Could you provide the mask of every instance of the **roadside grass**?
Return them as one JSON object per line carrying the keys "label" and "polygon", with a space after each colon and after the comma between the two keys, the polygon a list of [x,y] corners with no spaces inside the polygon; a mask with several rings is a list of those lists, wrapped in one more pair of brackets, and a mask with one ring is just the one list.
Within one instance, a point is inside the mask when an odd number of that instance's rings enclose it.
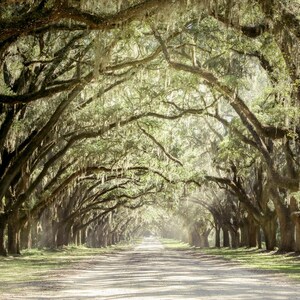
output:
{"label": "roadside grass", "polygon": [[122,243],[104,248],[88,248],[84,246],[70,246],[57,250],[38,249],[24,250],[21,256],[16,256],[0,257],[0,289],[5,287],[5,283],[13,283],[29,281],[38,281],[45,280],[52,270],[60,270],[80,262],[87,262],[93,258],[97,257],[99,258],[107,254],[131,249],[136,242],[132,242],[130,243]]}
{"label": "roadside grass", "polygon": [[238,262],[248,267],[257,269],[274,271],[285,274],[294,279],[300,280],[300,256],[293,253],[288,253],[282,254],[275,251],[270,252],[255,248],[240,248],[236,249],[222,248],[221,249],[215,248],[199,249],[199,251],[206,254],[217,256],[219,256],[227,260]]}
{"label": "roadside grass", "polygon": [[175,250],[190,250],[195,251],[195,253],[211,255],[220,258],[230,261],[239,263],[248,268],[272,271],[278,273],[284,274],[293,279],[300,281],[300,255],[296,255],[295,253],[288,253],[282,254],[275,251],[267,251],[255,248],[240,248],[236,249],[224,248],[200,248],[192,247],[185,243],[176,240],[168,239],[161,239],[162,244],[164,245],[166,249]]}
{"label": "roadside grass", "polygon": [[192,248],[189,244],[176,240],[172,239],[169,239],[161,238],[160,241],[166,249],[173,250],[187,250]]}

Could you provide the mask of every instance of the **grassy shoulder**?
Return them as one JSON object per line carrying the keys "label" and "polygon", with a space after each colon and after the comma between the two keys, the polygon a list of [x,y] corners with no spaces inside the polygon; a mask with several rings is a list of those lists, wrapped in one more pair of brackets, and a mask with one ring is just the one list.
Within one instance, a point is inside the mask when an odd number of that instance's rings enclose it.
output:
{"label": "grassy shoulder", "polygon": [[5,283],[12,283],[28,281],[36,281],[45,279],[51,271],[67,268],[74,264],[88,261],[96,257],[100,257],[103,255],[131,249],[136,242],[131,243],[121,244],[111,246],[104,248],[89,248],[82,246],[69,246],[59,250],[42,250],[34,249],[22,251],[22,255],[17,257],[0,257],[0,282],[2,286]]}
{"label": "grassy shoulder", "polygon": [[275,252],[269,252],[254,248],[247,249],[245,248],[232,249],[226,248],[216,249],[218,248],[209,248],[207,249],[201,249],[200,252],[207,254],[221,257],[228,260],[240,263],[248,267],[257,269],[274,271],[285,274],[294,279],[300,280],[300,257],[293,254],[279,254]]}
{"label": "grassy shoulder", "polygon": [[171,250],[185,250],[192,249],[192,247],[188,244],[177,240],[169,239],[165,239],[161,238],[160,241],[166,249]]}
{"label": "grassy shoulder", "polygon": [[201,253],[218,257],[230,261],[239,263],[249,268],[272,271],[284,274],[293,279],[300,280],[300,256],[293,254],[289,253],[285,254],[279,254],[275,252],[269,252],[254,248],[247,249],[247,248],[230,249],[228,248],[198,248],[192,247],[187,244],[176,240],[168,239],[161,239],[162,244],[164,245],[166,249],[173,250],[192,250],[199,254]]}

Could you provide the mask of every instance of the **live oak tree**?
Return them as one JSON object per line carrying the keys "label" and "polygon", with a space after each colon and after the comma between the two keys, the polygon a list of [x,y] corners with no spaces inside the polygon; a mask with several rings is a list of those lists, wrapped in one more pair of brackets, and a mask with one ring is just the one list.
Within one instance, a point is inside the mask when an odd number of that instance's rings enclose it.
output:
{"label": "live oak tree", "polygon": [[[1,188],[1,197],[5,199],[1,221],[2,233],[9,220],[15,218],[20,206],[24,203],[36,188],[48,170],[76,141],[102,134],[102,130],[78,134],[70,138],[67,144],[56,142],[60,140],[56,134],[49,138],[49,134],[57,124],[61,116],[89,82],[95,77],[99,76],[103,68],[103,52],[107,56],[107,48],[112,49],[115,43],[109,40],[105,41],[109,46],[102,48],[97,41],[100,37],[89,37],[86,26],[79,26],[73,31],[68,26],[60,24],[53,24],[54,19],[50,20],[44,17],[52,11],[56,21],[74,18],[69,15],[65,17],[61,15],[63,10],[73,11],[76,15],[76,8],[65,3],[42,1],[38,4],[34,3],[32,7],[26,4],[21,4],[22,9],[16,4],[8,7],[7,10],[3,10],[3,19],[1,41],[4,88],[10,88],[12,93],[2,94],[1,99],[5,116],[1,129],[1,141],[4,146],[14,120],[24,118],[26,110],[30,110],[29,102],[60,95],[60,102],[50,119],[36,125],[28,126],[33,131],[18,137],[18,144],[12,143],[14,148],[4,151],[3,156]],[[26,190],[12,191],[15,178],[21,174],[22,181],[25,176],[20,170],[27,168],[28,172],[26,176],[33,174],[33,170],[28,165],[32,154],[44,164],[43,169]],[[123,75],[114,74],[115,70],[125,68],[127,73],[130,65],[127,58],[124,65],[111,66],[113,71],[105,70],[111,76],[121,79],[112,83],[98,92],[97,96],[122,82]],[[15,239],[16,224],[11,224],[9,235],[12,239],[9,246],[11,252],[18,252]],[[76,105],[81,109],[93,100],[91,95]],[[133,15],[140,17],[143,13],[143,9],[139,7],[139,13],[134,6],[128,12],[133,10]],[[10,10],[18,10],[18,15],[15,19],[11,20]],[[154,3],[146,6],[148,10],[157,9],[158,4]],[[95,43],[96,54],[91,54],[92,43]],[[86,16],[88,20],[94,17],[81,12],[82,16]],[[108,25],[107,30],[114,29],[117,25]],[[71,37],[65,46],[61,47],[67,37]],[[119,39],[121,30],[117,29],[116,38]],[[33,168],[37,167],[39,161],[34,161]],[[25,50],[23,44],[31,41]],[[65,134],[70,137],[69,133],[61,132],[61,137]],[[127,15],[122,17],[127,23]],[[58,144],[63,148],[61,150],[57,149]],[[113,122],[112,127],[116,126],[117,122]],[[21,32],[23,37],[19,39]],[[30,17],[31,23],[27,22]],[[95,55],[100,56],[99,60]],[[64,90],[68,94],[63,94]]]}
{"label": "live oak tree", "polygon": [[[186,35],[186,42],[179,41],[178,46],[169,47],[169,44],[165,43],[162,36],[159,32],[159,27],[154,31],[157,41],[162,45],[165,58],[170,67],[193,74],[203,81],[225,99],[233,108],[250,134],[250,140],[244,140],[255,148],[264,159],[269,178],[273,185],[271,192],[276,211],[280,221],[281,239],[280,249],[285,250],[294,250],[294,225],[291,219],[291,213],[298,209],[292,198],[291,205],[286,203],[284,194],[279,193],[279,188],[291,192],[298,191],[299,182],[297,168],[297,164],[293,159],[297,152],[298,125],[296,119],[281,115],[281,119],[275,121],[271,119],[264,120],[256,116],[255,111],[250,109],[241,92],[240,83],[234,81],[230,72],[234,71],[227,67],[233,64],[233,54],[240,53],[244,56],[257,56],[271,81],[275,67],[263,51],[265,46],[270,51],[276,51],[279,66],[283,66],[284,71],[283,78],[277,78],[277,81],[287,80],[292,83],[286,90],[284,97],[274,88],[269,96],[279,109],[288,103],[292,110],[297,107],[298,98],[297,94],[298,84],[293,73],[298,68],[297,59],[288,49],[292,47],[298,50],[298,38],[294,30],[297,22],[290,23],[285,20],[287,10],[282,6],[273,4],[268,12],[283,12],[283,18],[278,17],[278,23],[284,28],[278,32],[274,32],[268,27],[253,35],[245,27],[238,28],[235,24],[236,20],[231,21],[224,15],[210,16],[213,26],[219,22],[227,24],[239,36],[238,42],[243,41],[242,45],[230,40],[232,32],[226,28],[228,39],[222,42],[226,48],[223,56],[221,52],[222,47],[213,48],[216,52],[216,58],[223,58],[220,62],[213,60],[214,64],[207,65],[207,54],[210,50],[198,46],[197,24],[190,26],[191,35]],[[259,48],[254,50],[252,44],[250,50],[244,47],[249,39],[257,39]],[[284,47],[279,37],[283,30],[290,39],[287,47]],[[284,159],[286,168],[277,167],[278,160],[275,152],[279,153],[280,160]],[[261,13],[260,17],[265,16],[267,3],[257,6]],[[173,51],[179,47],[185,47],[184,51]],[[221,32],[222,26],[218,25],[216,31]],[[200,26],[207,26],[204,21],[200,22]],[[293,14],[288,15],[295,21]],[[266,46],[266,38],[270,45]],[[225,66],[224,61],[229,62]],[[243,8],[239,7],[241,13]],[[280,84],[276,82],[276,87]]]}

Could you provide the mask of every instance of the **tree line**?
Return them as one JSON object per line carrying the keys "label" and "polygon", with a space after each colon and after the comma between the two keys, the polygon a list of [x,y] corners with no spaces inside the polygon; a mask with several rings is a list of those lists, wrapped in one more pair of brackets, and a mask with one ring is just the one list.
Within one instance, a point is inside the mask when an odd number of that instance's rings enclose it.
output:
{"label": "tree line", "polygon": [[105,246],[141,233],[147,220],[139,214],[146,207],[162,207],[180,217],[188,233],[189,242],[198,246],[207,246],[210,232],[215,231],[215,246],[262,246],[263,240],[267,250],[300,251],[299,186],[299,103],[300,99],[299,64],[299,5],[294,1],[154,1],[84,1],[49,0],[45,1],[2,1],[0,24],[0,60],[1,64],[0,103],[1,122],[0,133],[0,254],[16,254],[26,247],[59,247],[73,243],[83,243],[94,247]]}

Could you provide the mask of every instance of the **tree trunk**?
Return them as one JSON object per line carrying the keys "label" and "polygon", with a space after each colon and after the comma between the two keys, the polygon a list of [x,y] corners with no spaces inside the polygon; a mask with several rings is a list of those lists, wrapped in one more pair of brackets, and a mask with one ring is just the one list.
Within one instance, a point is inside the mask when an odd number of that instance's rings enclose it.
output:
{"label": "tree trunk", "polygon": [[30,249],[32,244],[31,241],[31,227],[29,222],[27,220],[27,223],[21,228],[20,233],[20,248],[23,249]]}
{"label": "tree trunk", "polygon": [[31,219],[30,233],[31,239],[31,247],[33,248],[37,248],[39,247],[38,242],[38,221],[35,219]]}
{"label": "tree trunk", "polygon": [[107,233],[104,233],[104,235],[102,241],[102,245],[99,246],[103,247],[107,247],[108,245],[108,237]]}
{"label": "tree trunk", "polygon": [[295,235],[294,237],[295,231],[295,225],[293,221],[292,220],[290,210],[289,208],[284,208],[286,209],[281,209],[278,215],[279,222],[280,226],[280,245],[279,250],[285,252],[290,252],[295,250]]}
{"label": "tree trunk", "polygon": [[43,220],[42,227],[40,235],[40,239],[39,243],[40,247],[44,248],[50,248],[48,249],[54,248],[55,244],[55,234],[53,231],[54,229],[54,232],[56,228],[56,224],[52,224],[54,223],[49,219],[45,220]]}
{"label": "tree trunk", "polygon": [[264,217],[265,218],[261,221],[261,225],[263,232],[266,246],[266,250],[270,251],[274,250],[277,245],[277,240],[276,236],[277,228],[277,218],[275,213],[272,214]]}
{"label": "tree trunk", "polygon": [[228,229],[222,227],[223,235],[223,247],[230,247],[229,233]]}
{"label": "tree trunk", "polygon": [[298,222],[296,224],[296,235],[295,250],[296,252],[300,252],[300,221],[298,218]]}
{"label": "tree trunk", "polygon": [[292,213],[292,219],[295,224],[296,228],[295,227],[296,231],[296,234],[295,249],[296,252],[300,252],[300,211],[299,211]]}
{"label": "tree trunk", "polygon": [[87,243],[86,236],[86,229],[82,229],[80,230],[81,240],[81,244],[86,244]]}
{"label": "tree trunk", "polygon": [[112,245],[115,245],[116,243],[116,235],[114,231],[112,234]]}
{"label": "tree trunk", "polygon": [[240,236],[238,231],[237,230],[233,230],[233,229],[228,232],[230,232],[231,242],[231,247],[234,249],[239,247],[240,243]]}
{"label": "tree trunk", "polygon": [[4,220],[0,219],[0,256],[6,256],[7,254],[7,253],[4,243],[5,239],[5,235],[6,223],[5,224]]}
{"label": "tree trunk", "polygon": [[73,225],[72,227],[71,225],[69,238],[68,243],[69,244],[73,244],[74,246],[77,242],[76,238],[77,240],[76,230]]}
{"label": "tree trunk", "polygon": [[261,229],[259,225],[257,228],[257,234],[256,232],[257,240],[257,245],[258,249],[262,249],[262,244],[261,233]]}
{"label": "tree trunk", "polygon": [[216,226],[215,229],[215,246],[216,248],[220,248],[221,247],[220,238],[220,230],[219,226]]}
{"label": "tree trunk", "polygon": [[240,227],[241,233],[241,237],[240,246],[243,247],[249,247],[250,241],[250,237],[249,233],[250,233],[249,223],[247,218],[244,218],[242,223]]}
{"label": "tree trunk", "polygon": [[117,244],[119,241],[119,234],[116,232],[114,232],[113,235],[113,244]]}
{"label": "tree trunk", "polygon": [[8,223],[8,247],[7,245],[8,254],[17,255],[21,254],[20,253],[19,234],[18,218],[12,218]]}
{"label": "tree trunk", "polygon": [[90,227],[87,231],[86,238],[86,245],[89,247],[94,247],[94,240],[92,232],[92,230]]}
{"label": "tree trunk", "polygon": [[209,243],[208,238],[210,231],[211,230],[207,231],[201,234],[200,237],[200,247],[207,248],[209,248]]}
{"label": "tree trunk", "polygon": [[69,224],[59,223],[58,226],[56,242],[56,246],[59,248],[60,247],[67,246],[69,243],[70,234],[71,226],[67,225]]}
{"label": "tree trunk", "polygon": [[77,239],[76,237],[77,244],[75,245],[80,246],[82,244],[81,240],[81,236],[80,231],[77,231],[76,233]]}
{"label": "tree trunk", "polygon": [[107,236],[107,245],[110,246],[113,244],[112,241],[112,234],[110,231]]}
{"label": "tree trunk", "polygon": [[243,221],[240,227],[241,234],[240,239],[240,246],[243,247],[249,247],[249,248],[258,246],[257,245],[257,225],[255,221],[251,215],[247,215],[249,216],[243,218]]}
{"label": "tree trunk", "polygon": [[189,244],[196,247],[200,247],[201,245],[200,237],[198,233],[195,229],[194,226],[193,227],[189,229]]}
{"label": "tree trunk", "polygon": [[76,245],[77,246],[81,245],[81,238],[80,233],[78,228],[78,224],[73,224],[72,229],[71,227],[72,235],[72,243]]}
{"label": "tree trunk", "polygon": [[[41,225],[40,228],[39,243],[39,247],[44,248],[48,248],[50,249],[55,247],[55,238],[57,227],[56,221],[54,220],[53,219],[53,210],[49,207],[43,211],[43,212],[39,220]],[[35,222],[37,225],[37,220]]]}
{"label": "tree trunk", "polygon": [[294,251],[295,247],[295,225],[291,217],[292,212],[293,212],[290,205],[287,206],[287,205],[283,203],[281,198],[277,190],[274,189],[272,192],[273,200],[276,212],[278,217],[280,229],[280,243],[279,250],[285,252],[290,252]]}
{"label": "tree trunk", "polygon": [[258,226],[257,225],[253,219],[253,218],[249,216],[248,221],[249,222],[248,225],[249,238],[248,243],[248,247],[256,247],[257,245],[257,230]]}
{"label": "tree trunk", "polygon": [[105,235],[106,231],[104,220],[101,220],[97,226],[96,227],[93,235],[95,240],[97,241],[97,243],[95,247],[105,247],[106,243],[106,239]]}

